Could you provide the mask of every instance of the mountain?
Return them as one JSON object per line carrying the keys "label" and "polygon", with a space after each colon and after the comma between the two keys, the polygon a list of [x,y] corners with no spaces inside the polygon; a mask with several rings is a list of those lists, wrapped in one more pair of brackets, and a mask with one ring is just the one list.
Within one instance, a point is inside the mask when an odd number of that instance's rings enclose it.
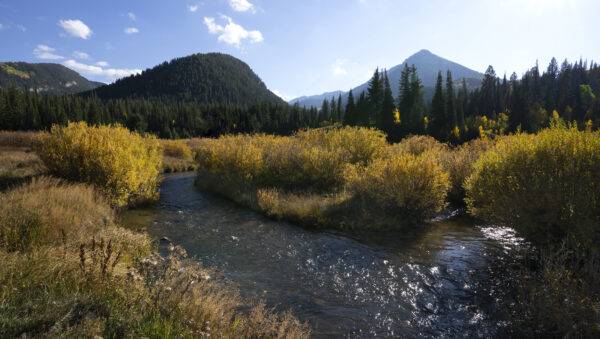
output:
{"label": "mountain", "polygon": [[0,62],[0,87],[6,88],[12,84],[20,88],[27,88],[32,90],[36,90],[40,93],[63,94],[76,93],[91,90],[99,86],[100,83],[92,82],[83,77],[76,72],[60,64],[48,63],[5,62]]}
{"label": "mountain", "polygon": [[[452,61],[445,59],[434,54],[427,50],[423,49],[409,57],[402,63],[387,70],[389,80],[395,98],[398,96],[399,84],[401,73],[405,65],[409,66],[414,65],[421,80],[424,87],[424,91],[426,100],[431,99],[436,81],[438,72],[441,71],[445,80],[447,70],[451,71],[455,85],[459,85],[462,78],[466,78],[468,87],[473,88],[479,86],[484,75]],[[332,99],[328,92],[320,95],[306,96],[290,100],[290,105],[298,102],[300,106],[311,106],[320,107],[322,103],[323,99]],[[368,87],[368,81],[352,89],[355,98],[359,96],[362,91],[366,91]],[[347,97],[347,92],[342,92],[343,101],[345,102]],[[336,99],[339,92],[329,92],[335,93]]]}
{"label": "mountain", "polygon": [[339,94],[343,97],[345,103],[345,99],[348,93],[343,91],[335,91],[331,92],[327,92],[319,95],[303,96],[293,99],[288,103],[293,104],[298,102],[300,106],[313,107],[321,108],[323,100],[327,99],[329,101],[334,97],[337,101]]}
{"label": "mountain", "polygon": [[146,70],[140,74],[131,76],[118,80],[112,84],[100,87],[83,95],[94,95],[105,99],[130,98],[160,99],[172,100],[180,102],[207,103],[224,103],[247,104],[259,101],[266,101],[280,103],[286,102],[267,89],[263,82],[246,63],[230,55],[217,53],[208,53],[206,54],[196,54],[181,58],[177,58]]}

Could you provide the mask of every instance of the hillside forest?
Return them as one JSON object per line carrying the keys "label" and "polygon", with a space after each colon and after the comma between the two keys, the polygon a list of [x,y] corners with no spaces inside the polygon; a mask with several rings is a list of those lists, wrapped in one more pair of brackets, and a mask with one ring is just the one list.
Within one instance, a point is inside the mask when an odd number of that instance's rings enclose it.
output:
{"label": "hillside forest", "polygon": [[[426,102],[423,96],[423,87],[416,68],[405,65],[399,84],[399,96],[393,97],[386,70],[375,70],[366,92],[350,93],[347,102],[343,105],[341,95],[324,101],[321,107],[301,107],[297,104],[290,105],[266,95],[257,99],[252,96],[256,91],[246,91],[242,97],[228,99],[230,94],[211,87],[212,96],[221,100],[213,102],[195,100],[192,94],[185,97],[158,94],[144,95],[144,83],[133,76],[91,92],[63,95],[39,94],[33,90],[12,86],[0,89],[0,130],[47,130],[54,124],[65,125],[70,121],[85,121],[92,125],[117,123],[137,132],[155,134],[162,138],[213,137],[225,134],[262,132],[288,135],[299,129],[336,125],[375,127],[385,132],[391,142],[411,134],[428,134],[441,141],[461,143],[486,134],[504,134],[520,130],[535,132],[547,127],[554,112],[568,121],[575,121],[581,127],[597,128],[600,124],[600,76],[600,67],[595,63],[565,61],[560,65],[554,58],[543,72],[536,64],[519,79],[515,72],[509,77],[498,78],[492,66],[488,67],[480,88],[469,91],[464,80],[455,83],[450,72],[439,72],[432,101]],[[122,92],[122,82],[135,87],[129,90],[137,95],[125,96]],[[218,81],[242,81],[237,78],[222,78]],[[221,88],[237,88],[235,83]]]}

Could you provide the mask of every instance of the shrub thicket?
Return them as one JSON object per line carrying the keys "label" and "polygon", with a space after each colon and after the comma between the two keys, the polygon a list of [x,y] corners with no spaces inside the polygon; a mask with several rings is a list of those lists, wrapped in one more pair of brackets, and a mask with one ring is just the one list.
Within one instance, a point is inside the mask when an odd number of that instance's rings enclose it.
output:
{"label": "shrub thicket", "polygon": [[[267,135],[246,135],[228,136],[196,142],[197,158],[200,168],[197,184],[275,217],[282,218],[310,226],[338,226],[379,227],[397,217],[392,223],[396,226],[430,217],[444,206],[444,201],[449,185],[446,171],[435,156],[413,155],[411,151],[418,148],[439,152],[449,152],[448,147],[432,139],[427,139],[427,146],[420,145],[421,137],[408,140],[416,147],[401,145],[389,146],[383,133],[374,129],[345,127],[338,129],[325,129],[301,131],[290,137],[282,137]],[[367,213],[368,217],[356,214],[357,209]],[[353,217],[345,218],[350,213]]]}
{"label": "shrub thicket", "polygon": [[348,166],[345,174],[346,188],[353,196],[352,201],[356,203],[359,209],[370,215],[377,215],[377,212],[382,212],[386,215],[401,217],[404,221],[420,221],[431,217],[445,206],[445,198],[450,185],[447,174],[439,164],[437,160],[426,153],[418,156],[406,153],[401,153],[394,156],[376,159],[366,166]]}
{"label": "shrub thicket", "polygon": [[558,243],[569,235],[574,235],[581,245],[597,248],[600,237],[600,140],[600,134],[580,131],[575,128],[555,127],[541,131],[538,135],[522,134],[504,137],[476,163],[473,175],[466,180],[467,202],[470,213],[481,218],[514,226],[535,243],[547,245]]}
{"label": "shrub thicket", "polygon": [[280,187],[291,189],[325,191],[342,187],[344,182],[343,173],[346,165],[360,162],[365,163],[380,155],[387,146],[384,134],[373,129],[347,127],[342,129],[326,130],[312,130],[302,131],[291,137],[281,137],[269,135],[246,135],[226,136],[212,140],[207,140],[195,149],[200,168],[223,178],[243,178],[253,185],[260,187]]}
{"label": "shrub thicket", "polygon": [[36,151],[50,172],[57,176],[76,181],[90,183],[106,195],[114,206],[121,207],[147,200],[155,199],[158,195],[158,175],[161,168],[161,155],[158,142],[154,137],[143,137],[120,126],[103,126],[95,127],[89,126],[84,122],[70,123],[65,127],[53,126],[50,134],[34,147]]}

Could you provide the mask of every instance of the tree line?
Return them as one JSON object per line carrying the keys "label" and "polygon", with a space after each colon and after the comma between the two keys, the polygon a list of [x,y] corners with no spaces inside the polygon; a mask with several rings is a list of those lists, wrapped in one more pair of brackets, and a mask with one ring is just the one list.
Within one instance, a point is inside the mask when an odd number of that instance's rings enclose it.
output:
{"label": "tree line", "polygon": [[[594,61],[589,65],[581,60],[572,64],[565,60],[560,67],[554,57],[545,71],[541,73],[537,64],[525,73],[520,80],[514,72],[508,81],[505,75],[501,80],[496,74],[492,66],[488,67],[480,87],[468,92],[466,80],[462,79],[458,84],[453,81],[451,72],[447,70],[445,80],[441,70],[438,75],[433,97],[430,102],[425,103],[423,97],[423,87],[414,66],[405,65],[401,75],[398,98],[393,98],[386,72],[376,69],[368,85],[367,91],[363,91],[357,100],[350,90],[342,121],[347,125],[370,126],[376,127],[387,133],[390,140],[397,141],[409,134],[428,134],[441,141],[462,142],[479,136],[482,130],[492,130],[496,133],[505,133],[517,131],[535,132],[547,126],[555,110],[564,120],[577,122],[579,126],[585,126],[597,128],[600,124],[600,97],[595,94],[600,92],[600,67]],[[322,107],[329,106],[325,100]]]}
{"label": "tree line", "polygon": [[208,137],[231,133],[245,133],[260,132],[280,134],[290,134],[299,129],[310,127],[319,127],[320,117],[316,108],[308,109],[270,101],[264,101],[248,104],[237,104],[221,103],[207,104],[187,103],[175,100],[163,99],[110,99],[102,100],[95,96],[63,95],[42,95],[30,90],[20,90],[13,85],[6,89],[0,88],[0,130],[41,130],[48,129],[54,124],[64,125],[71,121],[85,121],[92,125],[117,123],[139,132],[147,132],[155,134],[162,138]]}
{"label": "tree line", "polygon": [[265,132],[285,135],[307,127],[312,128],[338,124],[375,127],[385,132],[391,141],[397,141],[409,134],[430,134],[439,140],[457,143],[478,137],[482,130],[491,130],[495,133],[505,133],[518,130],[534,132],[546,127],[555,110],[565,120],[578,122],[580,126],[600,127],[600,79],[600,68],[597,63],[579,61],[572,64],[565,60],[560,67],[553,58],[546,70],[541,73],[537,65],[526,72],[520,80],[514,72],[509,78],[499,79],[491,65],[487,70],[479,88],[469,91],[465,80],[455,83],[450,72],[439,72],[432,100],[425,103],[422,83],[414,66],[405,65],[401,75],[399,95],[394,99],[386,70],[376,69],[367,89],[357,95],[351,91],[344,106],[341,96],[324,101],[320,108],[312,107],[308,108],[271,101],[260,101],[244,104],[216,103],[212,104],[188,102],[166,98],[143,99],[137,98],[101,99],[94,95],[60,95],[39,94],[26,88],[22,89],[12,86],[0,90],[0,130],[34,130],[47,129],[53,124],[65,124],[69,121],[85,121],[91,124],[103,124],[118,123],[136,131],[153,133],[162,138],[177,138],[221,135],[231,133]]}

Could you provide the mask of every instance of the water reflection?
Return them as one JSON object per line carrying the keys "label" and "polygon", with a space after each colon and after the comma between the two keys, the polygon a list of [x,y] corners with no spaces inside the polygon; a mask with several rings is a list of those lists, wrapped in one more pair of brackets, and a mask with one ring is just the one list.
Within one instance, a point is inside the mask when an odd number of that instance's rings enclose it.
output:
{"label": "water reflection", "polygon": [[162,186],[161,201],[151,209],[131,211],[123,217],[127,224],[144,228],[155,238],[167,237],[206,264],[222,271],[226,278],[237,284],[245,297],[261,297],[269,304],[291,309],[298,317],[309,322],[316,337],[369,337],[373,336],[444,337],[485,337],[501,335],[503,324],[494,318],[498,303],[484,286],[489,263],[521,243],[512,230],[475,226],[470,219],[458,218],[444,219],[409,231],[399,232],[368,232],[350,235],[337,231],[312,231],[268,219],[224,200],[197,191],[193,186],[194,174],[175,174],[167,177]]}

